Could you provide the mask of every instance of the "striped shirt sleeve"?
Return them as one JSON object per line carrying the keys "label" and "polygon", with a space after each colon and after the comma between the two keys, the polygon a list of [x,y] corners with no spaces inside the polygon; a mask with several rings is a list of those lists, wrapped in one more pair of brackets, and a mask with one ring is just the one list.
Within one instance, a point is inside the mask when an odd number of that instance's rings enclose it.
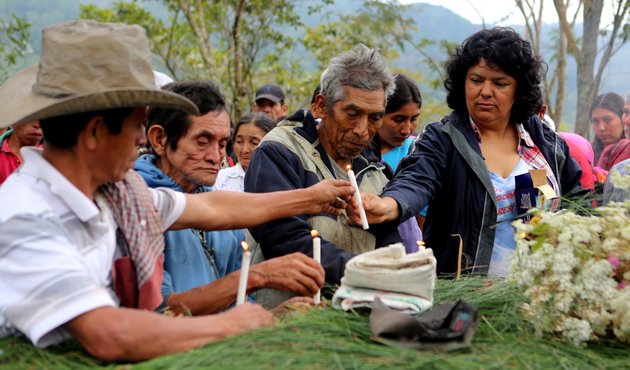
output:
{"label": "striped shirt sleeve", "polygon": [[42,216],[24,215],[15,216],[0,224],[0,320],[0,327],[4,327],[5,335],[8,327],[23,333],[37,346],[42,347],[58,343],[70,336],[63,328],[63,324],[82,314],[97,308],[117,305],[107,287],[100,284],[90,272],[82,255],[83,251],[70,242],[59,219],[51,214]]}

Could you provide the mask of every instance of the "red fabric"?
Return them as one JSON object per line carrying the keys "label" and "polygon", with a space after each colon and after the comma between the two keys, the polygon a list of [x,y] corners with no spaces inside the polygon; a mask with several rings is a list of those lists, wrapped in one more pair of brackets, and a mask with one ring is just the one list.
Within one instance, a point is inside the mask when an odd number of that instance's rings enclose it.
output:
{"label": "red fabric", "polygon": [[[114,261],[113,275],[114,287],[117,295],[120,300],[120,305],[123,307],[137,308],[151,310],[163,303],[161,295],[153,294],[140,294],[138,289],[136,272],[134,264],[130,256],[123,256]],[[160,256],[156,264],[155,271],[144,284],[142,288],[153,292],[161,291],[163,272],[163,256]]]}
{"label": "red fabric", "polygon": [[163,277],[163,258],[164,244],[163,233],[165,229],[160,216],[157,212],[147,186],[143,179],[134,171],[130,170],[122,181],[101,186],[98,191],[102,194],[115,219],[123,238],[119,242],[124,242],[127,256],[115,261],[115,269],[114,284],[122,306],[151,310],[158,308],[163,300],[161,292],[161,288]]}
{"label": "red fabric", "polygon": [[136,278],[135,269],[132,261],[129,256],[123,256],[114,261],[112,276],[116,293],[120,301],[120,306],[133,308],[138,307],[138,288],[136,282]]}
{"label": "red fabric", "polygon": [[2,143],[0,150],[0,185],[8,178],[8,176],[12,173],[20,166],[21,162],[19,158],[12,152],[8,144],[8,136]]}
{"label": "red fabric", "polygon": [[163,266],[164,264],[164,259],[163,254],[160,255],[155,263],[155,267],[152,273],[146,281],[140,287],[138,303],[137,308],[151,310],[157,309],[163,303],[162,287],[164,272]]}
{"label": "red fabric", "polygon": [[597,166],[602,168],[607,171],[608,171],[616,164],[622,161],[630,158],[630,139],[622,139],[615,144],[612,144],[606,147],[602,153],[598,161]]}

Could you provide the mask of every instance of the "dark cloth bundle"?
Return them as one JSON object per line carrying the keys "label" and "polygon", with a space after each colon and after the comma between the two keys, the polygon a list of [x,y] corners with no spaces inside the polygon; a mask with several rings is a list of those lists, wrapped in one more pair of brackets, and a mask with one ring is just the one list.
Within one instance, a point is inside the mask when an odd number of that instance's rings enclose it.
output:
{"label": "dark cloth bundle", "polygon": [[426,350],[449,351],[469,346],[476,330],[478,313],[474,306],[462,300],[455,303],[449,302],[441,304],[419,316],[413,316],[395,311],[386,306],[380,299],[375,298],[370,316],[370,326],[372,334],[384,343],[396,346]]}

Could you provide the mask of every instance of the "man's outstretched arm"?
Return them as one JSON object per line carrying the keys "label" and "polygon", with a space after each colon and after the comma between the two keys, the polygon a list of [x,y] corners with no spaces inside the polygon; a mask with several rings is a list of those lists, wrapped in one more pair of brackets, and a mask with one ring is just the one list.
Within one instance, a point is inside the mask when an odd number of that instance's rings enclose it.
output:
{"label": "man's outstretched arm", "polygon": [[274,322],[273,315],[259,306],[247,303],[221,314],[197,317],[168,317],[153,312],[113,307],[102,307],[87,312],[69,321],[65,327],[71,334],[91,355],[107,362],[122,361],[138,361],[147,360],[162,355],[187,351],[225,338],[258,328],[270,325]]}
{"label": "man's outstretched arm", "polygon": [[[287,255],[267,260],[259,264],[255,264],[250,267],[247,290],[247,294],[263,288],[269,288],[294,292],[301,296],[313,296],[324,284],[324,271],[320,264],[300,252]],[[224,309],[235,302],[239,278],[241,269],[211,283],[186,291],[169,295],[167,302],[170,310],[177,314],[189,312],[193,315],[212,314]]]}
{"label": "man's outstretched arm", "polygon": [[216,191],[199,194],[186,194],[186,207],[183,213],[171,228],[173,229],[192,228],[207,230],[213,230],[234,229],[250,227],[274,220],[297,215],[316,214],[323,212],[337,214],[346,207],[346,203],[353,193],[353,188],[347,180],[326,180],[307,188],[258,194],[223,191]]}

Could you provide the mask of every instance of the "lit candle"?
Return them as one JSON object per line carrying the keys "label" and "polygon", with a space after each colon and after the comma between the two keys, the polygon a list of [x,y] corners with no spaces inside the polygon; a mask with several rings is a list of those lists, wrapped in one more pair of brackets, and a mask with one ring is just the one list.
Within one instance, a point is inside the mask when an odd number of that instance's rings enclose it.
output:
{"label": "lit candle", "polygon": [[418,240],[416,243],[418,247],[418,250],[421,251],[425,250],[426,249],[425,244],[426,243],[422,240]]}
{"label": "lit candle", "polygon": [[246,295],[247,287],[248,275],[251,258],[251,254],[248,249],[250,248],[247,243],[243,241],[241,245],[244,251],[242,257],[241,270],[237,295],[236,305],[238,306],[244,303]]}
{"label": "lit candle", "polygon": [[[311,235],[313,238],[313,257],[316,262],[321,264],[321,238],[318,237],[318,233],[316,229],[311,231]],[[321,292],[319,289],[313,298],[315,305],[319,305],[321,301]]]}
{"label": "lit candle", "polygon": [[346,167],[349,179],[352,185],[355,189],[353,196],[358,205],[363,229],[365,230],[369,229],[369,226],[364,208],[363,207],[362,200],[357,182],[355,176],[354,172],[352,169],[351,165],[347,165]]}

